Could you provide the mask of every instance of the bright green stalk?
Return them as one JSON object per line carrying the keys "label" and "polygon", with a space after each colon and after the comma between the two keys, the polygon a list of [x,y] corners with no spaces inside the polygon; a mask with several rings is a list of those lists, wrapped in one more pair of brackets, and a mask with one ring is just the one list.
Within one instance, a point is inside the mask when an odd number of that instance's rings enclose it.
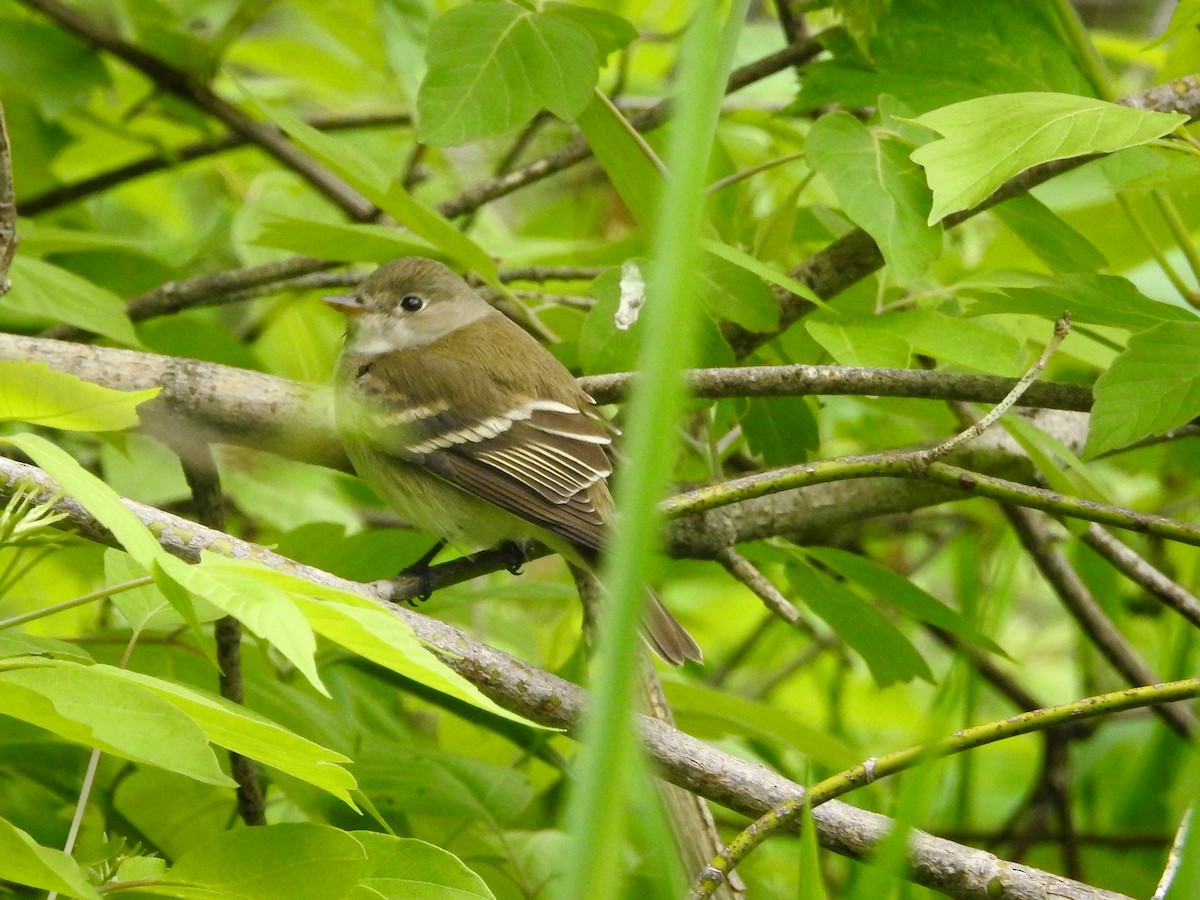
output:
{"label": "bright green stalk", "polygon": [[645,585],[661,541],[662,516],[657,503],[667,493],[677,441],[675,424],[681,414],[685,393],[681,372],[693,363],[696,316],[701,314],[689,281],[699,252],[706,172],[728,69],[748,0],[734,0],[724,26],[715,0],[701,0],[684,42],[678,86],[678,104],[667,160],[670,173],[656,218],[647,304],[643,309],[643,346],[638,384],[627,407],[626,459],[615,481],[618,518],[602,575],[609,599],[599,619],[599,637],[592,685],[592,704],[583,726],[576,785],[570,797],[566,819],[572,843],[562,895],[573,900],[608,900],[619,895],[621,856],[626,830],[627,798],[635,783],[637,739],[634,710],[640,640],[637,636]]}

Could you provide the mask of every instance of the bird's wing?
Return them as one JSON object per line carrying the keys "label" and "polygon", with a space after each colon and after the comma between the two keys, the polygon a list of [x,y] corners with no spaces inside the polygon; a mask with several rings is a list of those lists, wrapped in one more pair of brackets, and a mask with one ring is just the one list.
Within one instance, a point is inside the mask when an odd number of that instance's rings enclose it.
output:
{"label": "bird's wing", "polygon": [[384,451],[422,467],[471,494],[483,498],[517,516],[563,537],[592,557],[600,548],[611,501],[605,481],[612,470],[608,453],[612,435],[591,412],[557,400],[524,399],[503,413],[480,417],[471,410],[451,410],[444,402],[415,402],[411,394],[395,405],[381,399],[397,395],[389,390],[372,391],[363,418],[364,437]]}

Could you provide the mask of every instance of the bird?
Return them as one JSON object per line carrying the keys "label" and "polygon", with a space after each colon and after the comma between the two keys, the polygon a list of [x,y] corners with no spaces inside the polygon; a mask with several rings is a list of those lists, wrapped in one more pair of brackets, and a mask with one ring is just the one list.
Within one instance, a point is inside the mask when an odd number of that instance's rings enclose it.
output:
{"label": "bird", "polygon": [[[432,259],[408,257],[386,262],[362,280],[351,294],[324,298],[326,303],[347,316],[347,332],[334,379],[336,424],[355,472],[398,514],[412,524],[470,552],[506,542],[540,542],[593,576],[615,515],[610,488],[614,430],[570,372],[546,347],[491,305],[452,269]],[[701,647],[649,590],[642,631],[649,646],[668,663],[702,662]]]}

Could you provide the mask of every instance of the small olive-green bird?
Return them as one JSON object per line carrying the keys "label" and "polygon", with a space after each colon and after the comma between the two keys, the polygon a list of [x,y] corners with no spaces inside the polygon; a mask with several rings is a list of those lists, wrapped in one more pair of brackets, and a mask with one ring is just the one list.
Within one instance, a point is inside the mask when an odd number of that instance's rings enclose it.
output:
{"label": "small olive-green bird", "polygon": [[[594,572],[614,512],[610,489],[612,430],[568,370],[536,340],[494,308],[449,268],[425,258],[403,258],[384,264],[360,283],[352,295],[326,298],[326,302],[348,315],[348,330],[337,377],[336,416],[347,452],[358,474],[404,519],[465,549],[476,550],[506,541],[540,541],[580,568]],[[648,643],[665,660],[676,665],[703,658],[697,643],[652,594],[644,622]]]}

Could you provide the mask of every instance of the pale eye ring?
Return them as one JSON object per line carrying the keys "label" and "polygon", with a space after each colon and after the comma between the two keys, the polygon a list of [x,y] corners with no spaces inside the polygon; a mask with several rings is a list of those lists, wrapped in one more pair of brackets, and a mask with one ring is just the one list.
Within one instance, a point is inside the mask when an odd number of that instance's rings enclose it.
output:
{"label": "pale eye ring", "polygon": [[400,302],[400,307],[406,311],[414,312],[424,308],[425,302],[420,296],[410,294],[403,297]]}

